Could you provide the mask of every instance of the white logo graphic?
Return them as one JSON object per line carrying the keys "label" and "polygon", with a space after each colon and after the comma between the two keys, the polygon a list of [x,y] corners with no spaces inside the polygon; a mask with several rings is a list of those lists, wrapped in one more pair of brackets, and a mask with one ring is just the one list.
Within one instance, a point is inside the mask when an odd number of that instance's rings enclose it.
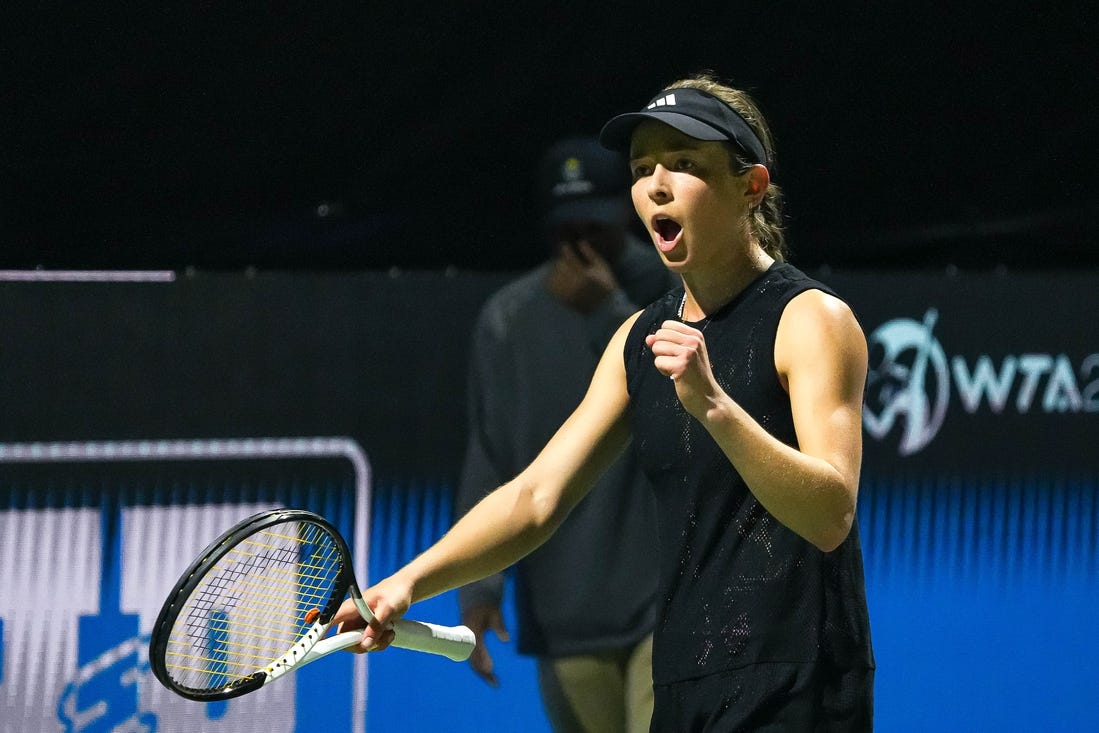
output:
{"label": "white logo graphic", "polygon": [[939,315],[937,309],[929,309],[922,320],[894,319],[878,327],[869,338],[871,357],[863,416],[864,427],[869,435],[879,441],[884,439],[903,421],[903,427],[899,435],[898,453],[903,456],[915,454],[930,444],[943,425],[951,398],[951,383],[964,412],[974,414],[984,406],[997,416],[1013,407],[1018,414],[1025,415],[1037,411],[1047,414],[1080,413],[1099,413],[1099,354],[1093,353],[1085,357],[1076,370],[1067,354],[1029,353],[1003,356],[998,368],[988,354],[980,354],[972,364],[960,355],[947,357],[942,346],[932,333]]}
{"label": "white logo graphic", "polygon": [[941,346],[931,335],[938,315],[937,310],[929,309],[922,323],[908,319],[897,319],[885,323],[872,334],[869,342],[872,356],[876,356],[880,348],[880,363],[872,364],[868,377],[864,424],[871,436],[880,440],[890,432],[898,418],[904,417],[905,422],[898,449],[901,455],[910,455],[924,448],[934,437],[942,425],[949,398],[949,377],[946,357]]}
{"label": "white logo graphic", "polygon": [[647,109],[652,109],[656,107],[669,106],[676,106],[676,101],[675,94],[671,93],[649,104]]}

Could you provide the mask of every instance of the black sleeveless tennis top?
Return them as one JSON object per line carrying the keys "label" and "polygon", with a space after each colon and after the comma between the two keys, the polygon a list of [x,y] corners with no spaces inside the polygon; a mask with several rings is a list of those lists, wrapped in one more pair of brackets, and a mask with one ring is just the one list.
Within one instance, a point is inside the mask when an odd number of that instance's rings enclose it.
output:
{"label": "black sleeveless tennis top", "polygon": [[[679,287],[644,309],[629,333],[624,350],[635,450],[655,489],[658,503],[658,546],[661,606],[654,642],[653,681],[663,685],[766,662],[822,665],[833,671],[874,668],[857,522],[840,548],[826,554],[781,524],[761,506],[710,435],[678,402],[673,382],[656,370],[644,338],[667,319],[676,319],[684,291]],[[809,289],[833,292],[786,263],[776,263],[728,304],[703,322],[691,324],[702,330],[714,375],[724,390],[774,436],[788,444],[797,446],[789,398],[779,383],[774,364],[775,335],[782,311],[794,296]]]}

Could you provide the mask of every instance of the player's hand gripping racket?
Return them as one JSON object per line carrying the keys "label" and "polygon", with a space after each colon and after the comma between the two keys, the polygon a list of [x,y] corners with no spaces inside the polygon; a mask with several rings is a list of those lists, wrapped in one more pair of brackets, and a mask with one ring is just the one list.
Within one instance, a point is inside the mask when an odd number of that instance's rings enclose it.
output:
{"label": "player's hand gripping racket", "polygon": [[[327,638],[333,616],[348,593],[366,621],[373,618],[355,581],[350,551],[336,529],[322,517],[308,511],[283,509],[259,513],[235,525],[205,549],[181,577],[163,605],[153,630],[150,645],[151,667],[159,682],[184,697],[201,701],[222,700],[242,695],[328,654],[357,644],[363,631],[347,631]],[[392,646],[442,655],[459,662],[468,658],[474,647],[474,634],[465,626],[447,627],[401,619],[391,625],[395,635]]]}

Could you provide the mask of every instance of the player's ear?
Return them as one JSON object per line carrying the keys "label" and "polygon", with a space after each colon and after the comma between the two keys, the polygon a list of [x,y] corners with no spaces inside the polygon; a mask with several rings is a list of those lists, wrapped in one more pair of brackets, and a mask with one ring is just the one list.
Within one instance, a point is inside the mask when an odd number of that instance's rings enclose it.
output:
{"label": "player's ear", "polygon": [[744,174],[746,181],[745,196],[749,198],[749,203],[752,208],[759,206],[770,184],[769,172],[767,168],[760,164],[753,164]]}

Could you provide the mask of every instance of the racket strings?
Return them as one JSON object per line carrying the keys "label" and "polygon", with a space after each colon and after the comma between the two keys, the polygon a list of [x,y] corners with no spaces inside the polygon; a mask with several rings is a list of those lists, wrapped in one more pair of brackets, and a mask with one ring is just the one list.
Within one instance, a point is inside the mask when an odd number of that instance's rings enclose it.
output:
{"label": "racket strings", "polygon": [[165,667],[177,683],[193,689],[213,689],[250,676],[284,654],[312,627],[311,610],[325,607],[334,596],[342,561],[338,545],[325,529],[306,521],[293,521],[269,527],[243,539],[211,567],[184,604],[171,631],[165,652]]}

